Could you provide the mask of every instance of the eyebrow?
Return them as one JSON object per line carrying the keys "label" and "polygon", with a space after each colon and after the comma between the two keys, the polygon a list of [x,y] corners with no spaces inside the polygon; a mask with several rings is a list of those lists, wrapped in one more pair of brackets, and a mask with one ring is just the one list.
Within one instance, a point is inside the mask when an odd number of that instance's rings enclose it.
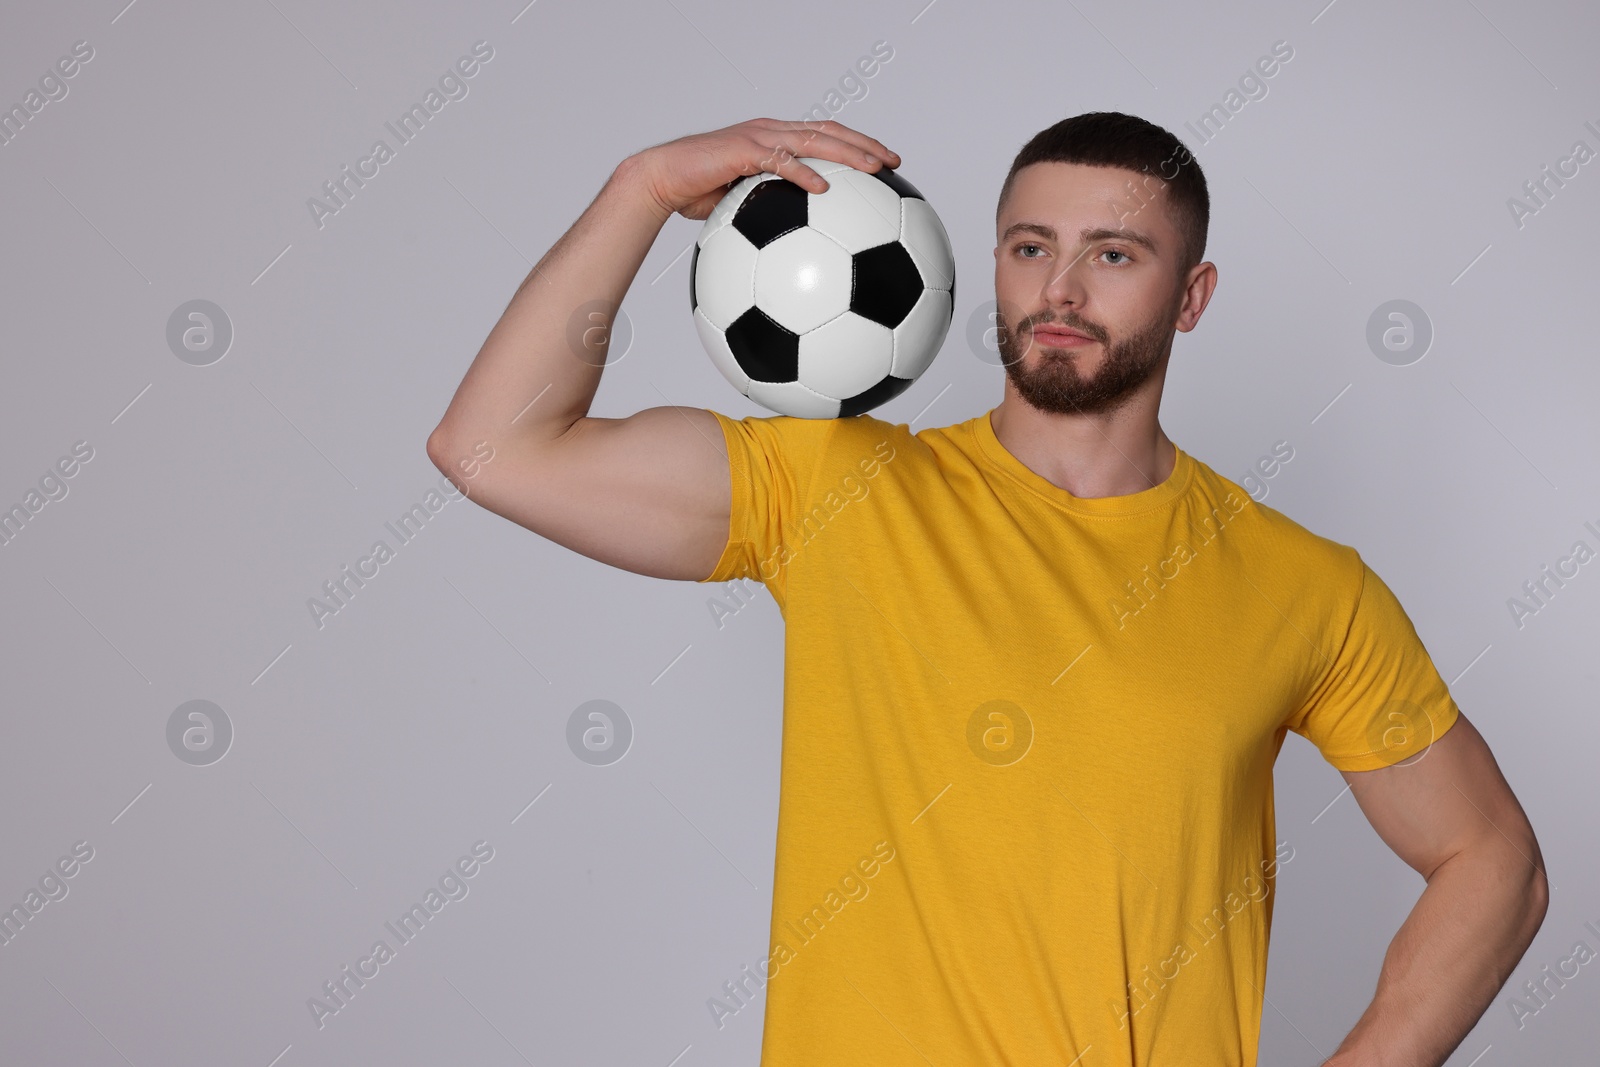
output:
{"label": "eyebrow", "polygon": [[[1157,245],[1151,238],[1139,231],[1126,229],[1086,228],[1079,232],[1079,238],[1086,243],[1108,240],[1122,240],[1139,246],[1154,254],[1158,253]],[[1029,222],[1018,222],[1007,228],[1001,239],[1002,243],[1008,242],[1015,236],[1022,234],[1033,234],[1051,241],[1059,240],[1054,228],[1042,224]]]}

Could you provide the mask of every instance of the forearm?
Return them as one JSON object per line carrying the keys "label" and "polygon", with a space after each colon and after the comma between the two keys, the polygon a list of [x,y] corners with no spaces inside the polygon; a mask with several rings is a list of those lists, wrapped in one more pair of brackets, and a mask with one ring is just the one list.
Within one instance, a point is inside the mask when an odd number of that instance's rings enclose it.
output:
{"label": "forearm", "polygon": [[[598,386],[609,343],[612,318],[665,221],[672,216],[651,195],[636,165],[637,156],[624,160],[580,217],[526,276],[469,368],[434,433],[438,439],[554,437],[587,414]],[[602,309],[592,316],[581,313],[584,304]]]}
{"label": "forearm", "polygon": [[1386,951],[1374,999],[1325,1067],[1439,1067],[1479,1021],[1526,950],[1543,919],[1547,900],[1544,877],[1520,851],[1502,840],[1487,841],[1459,853],[1440,865]]}

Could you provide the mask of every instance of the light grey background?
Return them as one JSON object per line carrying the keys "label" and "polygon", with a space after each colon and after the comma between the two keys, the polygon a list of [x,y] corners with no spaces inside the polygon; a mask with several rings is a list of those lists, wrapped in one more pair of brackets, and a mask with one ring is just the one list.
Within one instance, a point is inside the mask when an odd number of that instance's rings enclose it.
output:
{"label": "light grey background", "polygon": [[[1600,925],[1594,815],[1600,564],[1589,564],[1519,629],[1506,602],[1600,523],[1593,322],[1600,163],[1589,163],[1519,228],[1506,201],[1600,125],[1599,14],[1575,3],[1262,4],[826,3],[756,7],[717,0],[433,4],[117,1],[11,8],[0,41],[0,103],[9,108],[82,39],[95,55],[0,153],[6,224],[0,506],[12,507],[80,440],[94,455],[0,553],[5,632],[0,904],[18,903],[79,840],[95,854],[0,953],[0,1061],[18,1064],[755,1064],[761,1005],[714,1025],[706,1001],[767,950],[780,731],[782,621],[766,592],[719,628],[707,603],[725,589],[640,577],[587,560],[457,498],[320,629],[306,603],[441,481],[423,447],[461,376],[529,266],[564,232],[622,157],[652,143],[758,116],[800,118],[880,39],[895,54],[836,118],[885,140],[941,215],[957,250],[960,300],[945,349],[917,385],[873,414],[920,428],[963,420],[998,403],[1003,372],[967,347],[964,324],[992,294],[993,202],[1012,155],[1035,130],[1082,110],[1123,109],[1168,127],[1194,149],[1210,182],[1217,292],[1197,330],[1176,340],[1162,420],[1179,445],[1236,480],[1282,439],[1295,449],[1264,502],[1360,552],[1397,593],[1461,705],[1486,736],[1538,832],[1555,889],[1543,931],[1451,1065],[1581,1062],[1595,1055],[1600,967],[1587,966],[1520,1028],[1509,997]],[[1335,771],[1293,736],[1278,762],[1278,834],[1296,853],[1280,872],[1261,1063],[1319,1064],[1367,1005],[1385,947],[1423,885],[1373,834]],[[624,304],[637,338],[608,369],[592,413],[614,417],[670,401],[764,415],[725,384],[700,348],[689,317],[686,250],[699,225],[677,217],[665,227]],[[468,887],[320,1030],[307,1004],[480,839],[495,849]],[[320,229],[306,205],[479,40],[494,58]],[[597,768],[567,747],[568,716],[589,699],[616,701],[636,731],[625,759]],[[1394,298],[1419,304],[1436,333],[1424,359],[1394,367],[1367,348],[1368,316]],[[235,330],[224,358],[194,367],[167,346],[168,316],[195,298],[216,302]],[[222,707],[235,733],[223,760],[193,767],[167,746],[173,710],[197,698]],[[1281,39],[1295,54],[1208,144],[1187,129]]]}

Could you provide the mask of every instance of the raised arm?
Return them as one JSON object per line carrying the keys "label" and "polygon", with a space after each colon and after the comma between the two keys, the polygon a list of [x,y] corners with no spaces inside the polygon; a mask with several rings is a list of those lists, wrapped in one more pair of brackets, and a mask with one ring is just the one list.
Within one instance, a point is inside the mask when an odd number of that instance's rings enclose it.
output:
{"label": "raised arm", "polygon": [[820,193],[828,184],[795,156],[826,158],[869,171],[900,158],[874,139],[832,121],[816,124],[758,119],[657,145],[624,159],[582,215],[525,278],[475,358],[427,445],[429,458],[470,498],[495,513],[593,559],[654,577],[696,580],[708,577],[726,542],[731,504],[728,462],[720,429],[712,412],[696,407],[651,407],[621,420],[588,416],[609,348],[610,315],[586,313],[585,308],[617,309],[662,226],[675,212],[702,221],[738,178],[766,170]]}

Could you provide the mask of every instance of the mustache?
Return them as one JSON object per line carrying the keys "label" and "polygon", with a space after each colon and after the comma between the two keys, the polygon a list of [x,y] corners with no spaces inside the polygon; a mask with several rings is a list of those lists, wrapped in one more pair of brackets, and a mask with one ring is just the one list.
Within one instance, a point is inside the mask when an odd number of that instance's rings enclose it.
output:
{"label": "mustache", "polygon": [[1103,329],[1074,315],[1070,315],[1058,319],[1045,315],[1026,317],[1019,326],[1019,332],[1030,332],[1035,326],[1044,324],[1059,325],[1082,333],[1102,343],[1107,340],[1107,334]]}

